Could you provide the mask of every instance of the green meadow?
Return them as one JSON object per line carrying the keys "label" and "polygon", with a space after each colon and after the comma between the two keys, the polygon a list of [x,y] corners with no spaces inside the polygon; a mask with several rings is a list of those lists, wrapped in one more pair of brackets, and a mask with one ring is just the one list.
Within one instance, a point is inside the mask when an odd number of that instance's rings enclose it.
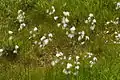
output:
{"label": "green meadow", "polygon": [[0,80],[120,80],[120,0],[0,0]]}

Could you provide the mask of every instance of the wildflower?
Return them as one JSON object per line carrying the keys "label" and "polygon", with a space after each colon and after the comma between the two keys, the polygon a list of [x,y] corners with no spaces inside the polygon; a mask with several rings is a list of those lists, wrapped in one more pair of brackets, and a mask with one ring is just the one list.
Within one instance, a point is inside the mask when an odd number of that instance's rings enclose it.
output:
{"label": "wildflower", "polygon": [[65,18],[65,23],[68,23],[69,22],[68,18]]}
{"label": "wildflower", "polygon": [[76,30],[74,26],[71,28],[70,29],[70,30],[73,34],[75,30]]}
{"label": "wildflower", "polygon": [[90,68],[91,67],[94,65],[90,64]]}
{"label": "wildflower", "polygon": [[66,3],[64,3],[63,5],[65,8],[66,4]]}
{"label": "wildflower", "polygon": [[37,31],[39,29],[36,27],[34,27],[34,31]]}
{"label": "wildflower", "polygon": [[48,9],[46,12],[49,13],[49,15],[51,15],[55,13],[55,9],[53,5],[52,8],[51,6],[52,10],[50,13]]}
{"label": "wildflower", "polygon": [[68,74],[68,71],[65,69],[63,69],[63,73]]}
{"label": "wildflower", "polygon": [[81,33],[81,37],[84,38],[85,32],[83,30]]}
{"label": "wildflower", "polygon": [[48,39],[45,39],[43,42],[44,45],[47,45],[49,41]]}
{"label": "wildflower", "polygon": [[33,34],[33,37],[36,37],[36,34]]}
{"label": "wildflower", "polygon": [[52,12],[50,12],[49,15],[52,15]]}
{"label": "wildflower", "polygon": [[37,44],[38,42],[39,41],[34,41],[34,44]]}
{"label": "wildflower", "polygon": [[54,6],[51,7],[54,11],[55,7]]}
{"label": "wildflower", "polygon": [[42,42],[46,37],[44,35],[41,39]]}
{"label": "wildflower", "polygon": [[12,40],[13,38],[13,36],[11,36],[10,35],[9,40]]}
{"label": "wildflower", "polygon": [[55,66],[55,63],[56,65],[59,61],[57,58],[56,60],[51,62],[51,65],[54,66]]}
{"label": "wildflower", "polygon": [[72,66],[72,64],[71,63],[67,63],[67,69],[71,68]]}
{"label": "wildflower", "polygon": [[80,63],[80,61],[79,63],[77,59],[74,63],[75,64],[79,65]]}
{"label": "wildflower", "polygon": [[89,17],[92,17],[95,16],[91,13],[90,12]]}
{"label": "wildflower", "polygon": [[51,64],[53,66],[55,66],[55,61],[52,61]]}
{"label": "wildflower", "polygon": [[55,15],[54,20],[57,20],[58,18],[58,16],[56,16]]}
{"label": "wildflower", "polygon": [[0,53],[1,53],[5,50],[2,49],[0,49]]}
{"label": "wildflower", "polygon": [[59,61],[59,59],[57,59],[56,58],[55,63],[58,63]]}
{"label": "wildflower", "polygon": [[32,37],[31,36],[27,39],[31,39]]}
{"label": "wildflower", "polygon": [[56,57],[60,57],[62,55],[58,53],[57,52]]}
{"label": "wildflower", "polygon": [[49,41],[52,41],[51,37],[50,39],[49,37]]}
{"label": "wildflower", "polygon": [[117,20],[113,22],[113,24],[118,25],[119,24],[119,20]]}
{"label": "wildflower", "polygon": [[68,26],[67,25],[65,22],[63,25],[64,28]]}
{"label": "wildflower", "polygon": [[63,56],[63,53],[61,52],[58,53],[62,56]]}
{"label": "wildflower", "polygon": [[43,46],[41,43],[39,47],[42,48]]}
{"label": "wildflower", "polygon": [[58,23],[57,26],[60,27],[61,23]]}
{"label": "wildflower", "polygon": [[20,28],[18,29],[19,31],[23,29],[23,27],[27,26],[25,25],[27,24],[24,23],[20,24]]}
{"label": "wildflower", "polygon": [[63,17],[62,20],[63,25],[64,23],[68,23],[69,22],[68,18]]}
{"label": "wildflower", "polygon": [[117,17],[116,20],[119,20],[119,17]]}
{"label": "wildflower", "polygon": [[93,54],[89,52],[87,53],[89,58],[91,58],[91,57]]}
{"label": "wildflower", "polygon": [[66,72],[69,74],[71,74],[71,71]]}
{"label": "wildflower", "polygon": [[5,50],[1,49],[0,50],[0,56],[2,56],[2,52]]}
{"label": "wildflower", "polygon": [[14,50],[13,53],[17,53],[17,50]]}
{"label": "wildflower", "polygon": [[[90,23],[91,24],[90,29],[92,30],[96,29],[95,28],[96,19],[95,19],[93,14],[91,13],[90,12],[88,19],[89,20],[85,20],[85,23]],[[93,18],[92,19],[92,17],[93,17]]]}
{"label": "wildflower", "polygon": [[78,60],[78,59],[81,57],[77,56],[76,57],[77,62]]}
{"label": "wildflower", "polygon": [[31,31],[28,33],[32,34],[34,32]]}
{"label": "wildflower", "polygon": [[110,31],[106,31],[107,35],[109,32]]}
{"label": "wildflower", "polygon": [[93,19],[93,23],[96,23],[96,19]]}
{"label": "wildflower", "polygon": [[82,38],[80,35],[78,38],[78,40],[79,42]]}
{"label": "wildflower", "polygon": [[91,22],[91,17],[88,17],[88,22]]}
{"label": "wildflower", "polygon": [[22,13],[22,10],[18,10],[18,14]]}
{"label": "wildflower", "polygon": [[70,34],[68,33],[70,32],[66,31],[66,35]]}
{"label": "wildflower", "polygon": [[90,55],[94,55],[92,53],[88,52],[87,54]]}
{"label": "wildflower", "polygon": [[19,47],[18,45],[15,45],[15,46],[16,51]]}
{"label": "wildflower", "polygon": [[88,24],[88,20],[85,20],[85,23]]}
{"label": "wildflower", "polygon": [[56,13],[55,12],[55,9],[53,9],[52,14]]}
{"label": "wildflower", "polygon": [[24,18],[23,20],[21,16],[20,19],[18,16],[19,22],[20,23],[24,22]]}
{"label": "wildflower", "polygon": [[82,32],[78,32],[78,34],[82,35],[78,37],[78,41],[79,41],[84,38],[85,32],[83,30]]}
{"label": "wildflower", "polygon": [[93,61],[97,61],[97,58],[95,57],[94,56]]}
{"label": "wildflower", "polygon": [[78,73],[78,71],[77,71],[72,74],[76,76]]}
{"label": "wildflower", "polygon": [[17,18],[19,22],[20,23],[24,22],[25,14],[22,10],[18,10],[18,14]]}
{"label": "wildflower", "polygon": [[120,34],[118,34],[118,38],[120,38]]}
{"label": "wildflower", "polygon": [[60,61],[61,60],[64,58],[60,57]]}
{"label": "wildflower", "polygon": [[94,30],[95,29],[95,25],[93,25],[89,27],[91,28],[89,29]]}
{"label": "wildflower", "polygon": [[63,12],[64,16],[69,16],[70,15],[69,12],[64,12],[66,11]]}
{"label": "wildflower", "polygon": [[45,34],[43,34],[45,35],[40,38],[40,42],[38,44],[41,46],[39,47],[43,47],[47,45],[48,43],[48,42],[52,41],[52,37],[53,37],[52,33],[49,33],[48,36],[48,39],[46,36],[48,35]]}
{"label": "wildflower", "polygon": [[68,60],[71,60],[72,58],[73,57],[69,56]]}
{"label": "wildflower", "polygon": [[52,33],[49,33],[48,35],[49,37],[53,37]]}
{"label": "wildflower", "polygon": [[72,39],[74,36],[74,34],[68,34],[68,37]]}
{"label": "wildflower", "polygon": [[110,20],[111,23],[113,23],[113,20]]}
{"label": "wildflower", "polygon": [[85,31],[81,31],[83,32],[78,32],[78,34],[80,34],[85,35]]}
{"label": "wildflower", "polygon": [[20,24],[20,27],[25,27],[26,25],[27,24],[24,23]]}
{"label": "wildflower", "polygon": [[47,8],[46,13],[49,13],[49,9],[48,10]]}
{"label": "wildflower", "polygon": [[116,10],[120,9],[120,2],[119,2],[115,5],[117,5]]}
{"label": "wildflower", "polygon": [[9,34],[13,34],[13,32],[12,31],[8,31]]}
{"label": "wildflower", "polygon": [[62,58],[66,60],[66,56],[65,56]]}
{"label": "wildflower", "polygon": [[76,67],[75,65],[75,69],[79,69],[79,68],[78,64]]}
{"label": "wildflower", "polygon": [[111,22],[106,22],[106,24],[105,25],[111,24],[109,23]]}
{"label": "wildflower", "polygon": [[76,62],[76,64],[80,64],[80,62]]}
{"label": "wildflower", "polygon": [[88,62],[92,65],[95,63],[92,61]]}
{"label": "wildflower", "polygon": [[81,42],[81,45],[85,44],[85,42]]}
{"label": "wildflower", "polygon": [[88,40],[89,40],[89,36],[85,36],[85,39]]}

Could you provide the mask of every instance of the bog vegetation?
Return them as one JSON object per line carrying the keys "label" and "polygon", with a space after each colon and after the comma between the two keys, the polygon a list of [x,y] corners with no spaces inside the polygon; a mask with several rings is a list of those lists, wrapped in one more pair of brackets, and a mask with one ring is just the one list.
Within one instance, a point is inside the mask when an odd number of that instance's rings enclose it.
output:
{"label": "bog vegetation", "polygon": [[117,0],[0,0],[0,80],[120,80],[120,2]]}

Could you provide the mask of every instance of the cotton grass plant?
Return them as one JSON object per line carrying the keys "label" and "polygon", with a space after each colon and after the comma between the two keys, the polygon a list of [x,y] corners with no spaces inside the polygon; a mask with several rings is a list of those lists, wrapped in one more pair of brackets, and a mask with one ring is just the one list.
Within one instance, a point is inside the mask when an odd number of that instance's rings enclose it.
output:
{"label": "cotton grass plant", "polygon": [[101,1],[91,0],[87,1],[69,0],[68,1],[62,0],[61,1],[57,0],[49,0],[51,1],[46,0],[42,1],[43,0],[28,0],[24,1],[18,0],[17,1],[11,0],[12,1],[1,0],[0,7],[0,18],[0,63],[1,61],[0,68],[1,68],[0,77],[1,80],[5,80],[9,79],[14,80],[18,79],[21,80],[50,80],[120,80],[119,69],[119,53],[120,33],[119,29],[120,19],[119,11],[120,7],[119,2],[114,0],[106,1],[105,0]]}

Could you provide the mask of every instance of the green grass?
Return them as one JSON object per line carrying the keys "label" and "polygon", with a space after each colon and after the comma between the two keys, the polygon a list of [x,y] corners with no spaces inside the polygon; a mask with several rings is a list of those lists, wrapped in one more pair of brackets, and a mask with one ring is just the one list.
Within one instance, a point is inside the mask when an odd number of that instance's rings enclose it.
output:
{"label": "green grass", "polygon": [[[117,0],[0,0],[0,49],[2,48],[10,50],[16,45],[19,45],[19,52],[17,56],[18,57],[5,56],[1,56],[0,59],[0,80],[120,80],[120,45],[118,44],[114,44],[111,40],[115,41],[115,37],[114,32],[116,31],[120,32],[120,25],[114,25],[112,24],[108,25],[104,25],[107,21],[114,20],[118,17],[120,18],[120,10],[115,10],[116,4],[114,3],[119,1]],[[95,65],[91,68],[86,64],[88,60],[80,60],[81,64],[79,71],[79,73],[77,76],[71,75],[66,75],[62,72],[65,66],[65,65],[58,64],[53,67],[52,65],[51,67],[51,61],[55,58],[56,50],[63,52],[67,57],[70,53],[74,58],[76,54],[81,56],[79,57],[82,58],[86,52],[91,52],[96,56],[98,60]],[[86,35],[90,37],[89,41],[84,44],[86,45],[81,46],[79,42],[77,42],[77,37],[73,39],[69,39],[65,34],[66,30],[62,30],[62,29],[57,27],[56,24],[62,20],[60,19],[56,22],[53,17],[58,15],[61,19],[63,15],[63,11],[68,11],[70,12],[70,16],[68,17],[69,21],[69,25],[72,26],[74,25],[76,27],[76,31],[85,31]],[[53,41],[48,44],[44,49],[42,49],[37,46],[33,46],[33,42],[36,40],[39,41],[40,39],[46,32],[47,35],[49,33],[53,33]],[[20,9],[24,11],[25,13],[25,20],[26,26],[22,31],[18,32],[19,24],[19,23],[16,18],[17,18],[18,14],[17,13]],[[96,20],[97,21],[95,29],[93,32],[89,30],[90,25],[85,23],[84,21],[88,18],[89,13],[93,13]],[[34,26],[38,28],[38,32],[35,33],[37,34],[35,38],[30,40],[28,39],[30,35],[29,31],[33,30]],[[51,9],[51,6],[54,6],[56,10],[55,14],[49,16],[46,12],[47,9]],[[8,33],[9,30],[12,30],[14,33],[11,35],[15,38],[11,41],[8,39],[10,35]],[[106,31],[110,31],[109,32],[108,34],[103,33]],[[105,42],[106,40],[110,41],[106,44]],[[75,42],[75,45],[71,44],[71,43]],[[10,52],[9,50],[8,53]]]}

